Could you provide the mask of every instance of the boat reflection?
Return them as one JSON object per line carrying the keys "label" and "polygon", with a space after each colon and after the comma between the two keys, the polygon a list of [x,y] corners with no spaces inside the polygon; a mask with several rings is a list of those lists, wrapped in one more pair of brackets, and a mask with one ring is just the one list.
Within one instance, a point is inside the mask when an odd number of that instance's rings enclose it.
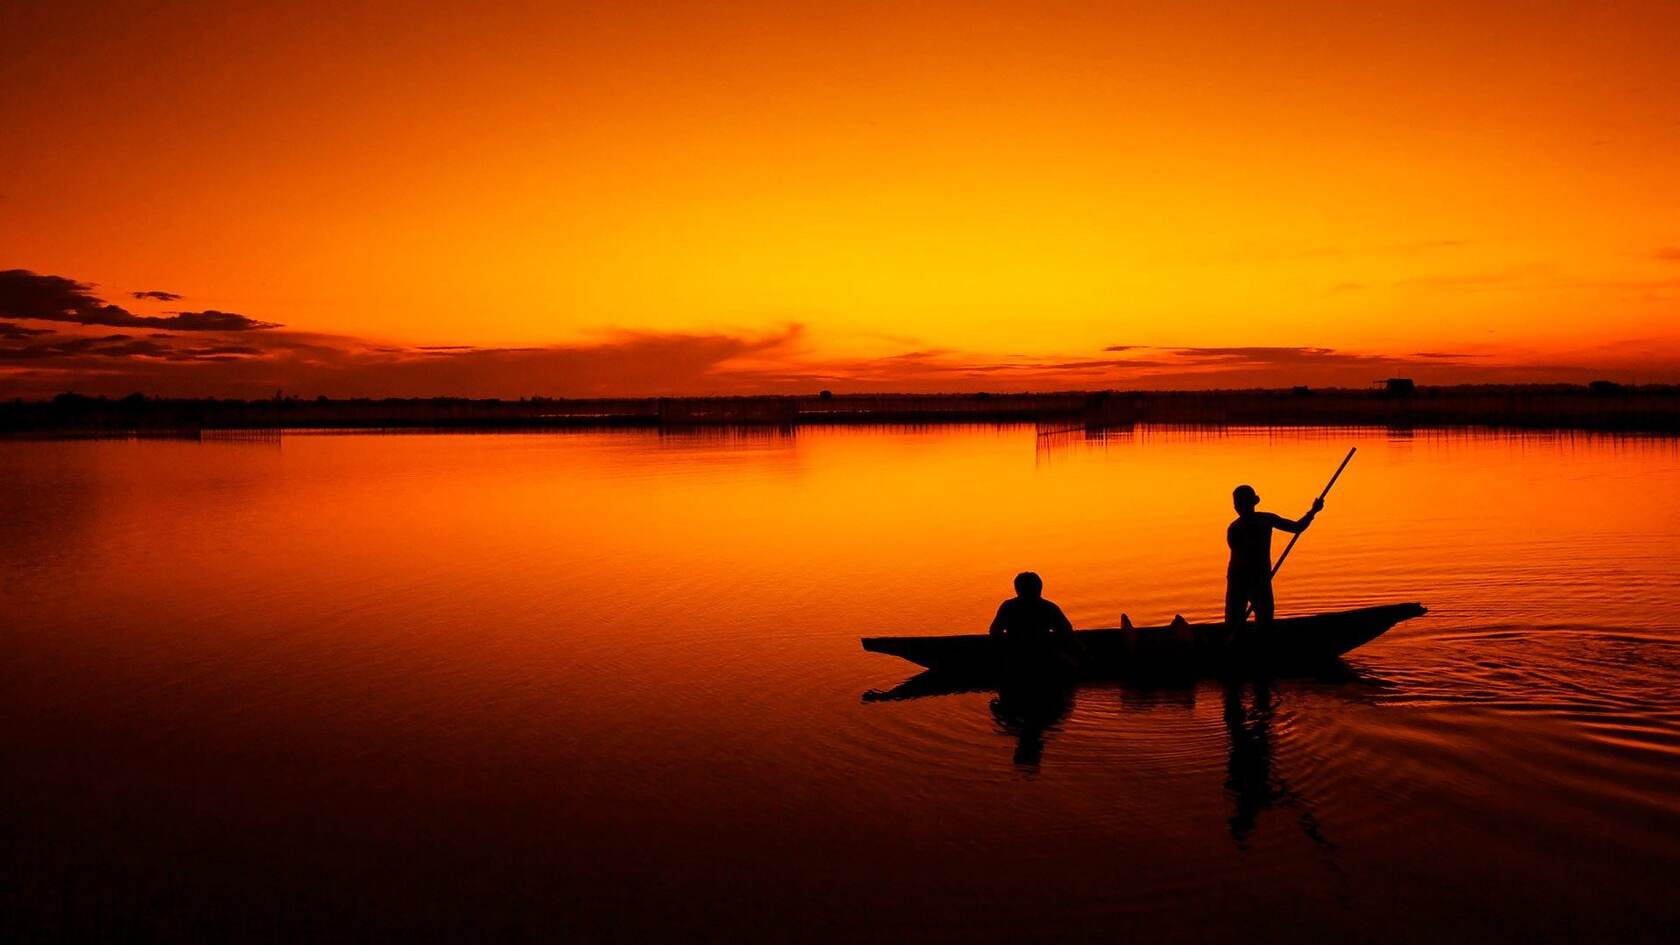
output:
{"label": "boat reflection", "polygon": [[1024,768],[1036,771],[1044,750],[1047,737],[1072,710],[1078,686],[1070,682],[1051,679],[1028,679],[1002,685],[959,675],[951,675],[929,670],[912,677],[890,690],[870,690],[861,695],[864,702],[890,702],[966,693],[996,693],[989,705],[993,718],[1001,729],[1017,738],[1014,763]]}
{"label": "boat reflection", "polygon": [[[1228,740],[1225,789],[1233,807],[1227,821],[1231,839],[1241,849],[1247,849],[1263,813],[1280,808],[1291,809],[1301,833],[1321,850],[1334,850],[1309,802],[1276,768],[1274,726],[1283,705],[1282,685],[1351,702],[1366,702],[1384,683],[1336,660],[1307,675],[1295,675],[1282,680],[1255,675],[1222,679],[1222,717]],[[1175,705],[1188,712],[1194,709],[1198,690],[1195,684],[1073,683],[1054,680],[1027,680],[998,686],[927,670],[888,690],[871,690],[862,695],[863,702],[905,701],[945,695],[992,692],[989,708],[997,726],[1017,739],[1012,762],[1029,774],[1038,772],[1048,740],[1075,707],[1080,688],[1118,686],[1122,706],[1147,709]]]}

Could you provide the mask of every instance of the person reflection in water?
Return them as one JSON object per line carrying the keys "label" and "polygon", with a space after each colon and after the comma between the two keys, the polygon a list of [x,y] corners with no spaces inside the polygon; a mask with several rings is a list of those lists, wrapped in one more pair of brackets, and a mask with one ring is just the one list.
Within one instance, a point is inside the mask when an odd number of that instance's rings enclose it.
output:
{"label": "person reflection in water", "polygon": [[1330,851],[1336,847],[1325,835],[1308,802],[1291,788],[1285,779],[1274,771],[1272,721],[1278,702],[1271,682],[1263,676],[1252,679],[1252,708],[1245,709],[1242,698],[1243,681],[1229,676],[1224,681],[1223,717],[1229,738],[1226,788],[1233,800],[1233,811],[1228,820],[1229,833],[1239,849],[1247,849],[1262,813],[1281,805],[1296,808],[1298,826],[1306,837],[1321,850]]}
{"label": "person reflection in water", "polygon": [[1056,729],[1073,707],[1074,689],[1071,684],[1060,680],[1040,678],[1023,678],[1004,682],[999,688],[998,696],[989,703],[992,715],[999,727],[1017,739],[1012,763],[1028,772],[1036,772],[1042,759],[1048,734]]}
{"label": "person reflection in water", "polygon": [[1272,807],[1279,797],[1272,784],[1270,726],[1272,707],[1270,687],[1264,680],[1257,680],[1254,686],[1253,712],[1245,711],[1241,696],[1241,685],[1235,680],[1227,680],[1224,689],[1224,720],[1230,740],[1226,787],[1234,799],[1234,811],[1228,822],[1231,835],[1240,848],[1245,846],[1261,812]]}
{"label": "person reflection in water", "polygon": [[1227,588],[1225,602],[1225,622],[1231,625],[1244,624],[1248,610],[1252,606],[1257,624],[1269,624],[1273,617],[1271,536],[1274,529],[1296,534],[1305,530],[1324,506],[1323,498],[1315,499],[1311,510],[1299,520],[1291,520],[1272,513],[1257,511],[1260,497],[1250,485],[1240,485],[1233,492],[1233,504],[1239,516],[1227,528],[1227,542],[1231,552],[1227,572]]}
{"label": "person reflection in water", "polygon": [[1054,659],[1061,645],[1071,641],[1072,625],[1059,607],[1043,597],[1043,581],[1035,572],[1027,571],[1017,575],[1013,581],[1017,596],[1002,602],[990,626],[989,635],[1002,639],[1009,669],[1016,670],[1047,666]]}

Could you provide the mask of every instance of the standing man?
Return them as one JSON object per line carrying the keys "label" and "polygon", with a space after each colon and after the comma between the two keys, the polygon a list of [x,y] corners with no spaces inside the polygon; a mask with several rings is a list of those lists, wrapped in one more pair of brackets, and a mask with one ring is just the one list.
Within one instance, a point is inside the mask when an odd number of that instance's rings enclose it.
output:
{"label": "standing man", "polygon": [[1227,589],[1225,603],[1226,623],[1234,626],[1244,623],[1249,605],[1253,607],[1257,624],[1269,624],[1273,618],[1274,606],[1271,584],[1271,534],[1274,529],[1296,534],[1305,530],[1324,505],[1322,498],[1314,500],[1312,510],[1299,520],[1290,520],[1272,513],[1256,510],[1260,497],[1250,485],[1240,485],[1233,492],[1233,503],[1239,517],[1227,527],[1227,541],[1231,553],[1227,571]]}

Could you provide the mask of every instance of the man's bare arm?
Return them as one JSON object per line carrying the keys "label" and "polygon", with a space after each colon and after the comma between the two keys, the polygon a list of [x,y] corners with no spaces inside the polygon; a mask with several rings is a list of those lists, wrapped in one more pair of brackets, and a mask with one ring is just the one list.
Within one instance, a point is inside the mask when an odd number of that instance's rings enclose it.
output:
{"label": "man's bare arm", "polygon": [[1275,515],[1274,528],[1293,534],[1298,534],[1306,529],[1313,521],[1317,513],[1323,509],[1325,502],[1321,499],[1315,499],[1311,510],[1299,520],[1291,520]]}

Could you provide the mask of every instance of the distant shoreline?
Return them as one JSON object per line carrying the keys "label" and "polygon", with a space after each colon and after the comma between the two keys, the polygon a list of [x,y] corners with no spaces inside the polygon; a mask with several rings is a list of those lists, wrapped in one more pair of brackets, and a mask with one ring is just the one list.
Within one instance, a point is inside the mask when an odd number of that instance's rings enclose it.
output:
{"label": "distant shoreline", "polygon": [[469,399],[463,398],[360,399],[288,398],[249,400],[130,397],[112,399],[66,394],[49,400],[0,402],[0,435],[121,434],[189,435],[203,430],[400,429],[532,430],[578,428],[737,426],[795,427],[809,425],[1034,422],[1096,429],[1148,424],[1239,426],[1493,427],[1680,433],[1680,386],[1625,386],[1598,381],[1591,385],[1489,385],[1429,387],[1396,383],[1380,389],[1267,389],[1169,392],[1139,391],[949,394],[828,394],[730,397]]}

